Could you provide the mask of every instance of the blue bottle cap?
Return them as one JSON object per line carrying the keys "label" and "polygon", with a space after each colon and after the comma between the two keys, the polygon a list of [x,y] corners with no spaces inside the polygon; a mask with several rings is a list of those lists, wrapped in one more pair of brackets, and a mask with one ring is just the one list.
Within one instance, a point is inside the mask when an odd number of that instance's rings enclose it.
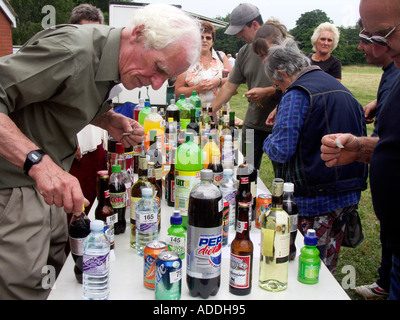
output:
{"label": "blue bottle cap", "polygon": [[179,211],[174,211],[172,217],[171,215],[170,221],[171,225],[178,225],[182,224],[182,216],[181,216]]}
{"label": "blue bottle cap", "polygon": [[316,235],[316,231],[313,229],[308,229],[306,234],[304,238],[304,244],[307,245],[312,246],[316,246],[318,241],[318,239]]}

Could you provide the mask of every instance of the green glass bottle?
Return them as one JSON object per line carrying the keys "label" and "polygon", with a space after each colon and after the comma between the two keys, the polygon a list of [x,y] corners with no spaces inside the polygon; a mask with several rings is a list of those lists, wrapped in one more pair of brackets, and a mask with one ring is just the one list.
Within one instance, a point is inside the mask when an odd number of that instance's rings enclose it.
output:
{"label": "green glass bottle", "polygon": [[318,240],[315,230],[309,228],[304,238],[304,247],[300,251],[298,271],[298,281],[305,284],[314,284],[318,283],[319,279],[319,273],[321,262],[319,255],[319,251],[316,247]]}

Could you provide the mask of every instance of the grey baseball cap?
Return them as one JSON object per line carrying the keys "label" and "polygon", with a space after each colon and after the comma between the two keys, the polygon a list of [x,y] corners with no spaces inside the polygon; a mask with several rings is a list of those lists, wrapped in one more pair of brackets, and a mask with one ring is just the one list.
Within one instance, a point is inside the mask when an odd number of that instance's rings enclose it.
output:
{"label": "grey baseball cap", "polygon": [[241,31],[246,24],[254,19],[260,15],[260,12],[258,8],[252,4],[247,3],[240,4],[232,11],[230,19],[230,25],[225,32],[224,34],[235,35]]}

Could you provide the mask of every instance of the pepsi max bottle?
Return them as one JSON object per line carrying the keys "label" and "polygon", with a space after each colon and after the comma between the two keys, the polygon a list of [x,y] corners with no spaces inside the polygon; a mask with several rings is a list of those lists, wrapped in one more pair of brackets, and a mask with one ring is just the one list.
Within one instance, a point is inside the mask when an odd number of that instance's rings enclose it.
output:
{"label": "pepsi max bottle", "polygon": [[195,297],[200,295],[203,298],[207,298],[211,295],[216,295],[220,286],[222,235],[222,219],[223,205],[222,194],[218,187],[213,184],[213,172],[209,169],[204,169],[200,171],[201,177],[201,182],[192,189],[190,193],[188,213],[187,230],[187,283],[189,290],[191,296]]}

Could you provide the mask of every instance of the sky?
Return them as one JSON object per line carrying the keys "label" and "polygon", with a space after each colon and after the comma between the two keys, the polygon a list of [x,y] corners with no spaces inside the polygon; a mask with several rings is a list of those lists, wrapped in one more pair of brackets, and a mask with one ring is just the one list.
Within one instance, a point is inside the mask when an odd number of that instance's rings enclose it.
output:
{"label": "sky", "polygon": [[[323,10],[336,26],[342,26],[346,27],[355,25],[359,17],[359,0],[269,0],[252,0],[247,2],[254,4],[258,7],[265,22],[270,17],[276,18],[290,30],[296,26],[296,22],[302,13],[308,12],[317,9]],[[218,16],[224,17],[234,9],[237,5],[247,1],[225,0],[144,0],[143,3],[164,3],[181,5],[183,10],[202,15],[210,18],[214,18]]]}

